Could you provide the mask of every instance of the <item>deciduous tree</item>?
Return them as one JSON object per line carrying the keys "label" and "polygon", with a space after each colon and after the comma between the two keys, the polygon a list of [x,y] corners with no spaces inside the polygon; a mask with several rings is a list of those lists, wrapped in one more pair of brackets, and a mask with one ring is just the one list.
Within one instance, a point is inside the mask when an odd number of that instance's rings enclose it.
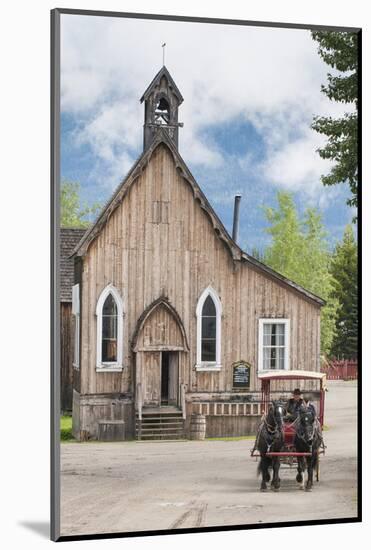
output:
{"label": "deciduous tree", "polygon": [[292,197],[289,193],[279,192],[277,196],[278,202],[278,208],[265,208],[266,216],[271,226],[266,230],[272,236],[272,243],[266,250],[264,256],[265,263],[278,272],[325,300],[326,304],[321,310],[321,350],[324,355],[329,353],[335,335],[338,301],[334,291],[334,280],[330,268],[330,257],[326,236],[320,215],[314,208],[308,208],[300,220]]}
{"label": "deciduous tree", "polygon": [[61,205],[60,220],[61,227],[69,227],[84,228],[90,226],[93,217],[101,207],[100,203],[95,203],[91,206],[81,205],[80,196],[80,185],[75,182],[64,181],[61,185],[60,204]]}

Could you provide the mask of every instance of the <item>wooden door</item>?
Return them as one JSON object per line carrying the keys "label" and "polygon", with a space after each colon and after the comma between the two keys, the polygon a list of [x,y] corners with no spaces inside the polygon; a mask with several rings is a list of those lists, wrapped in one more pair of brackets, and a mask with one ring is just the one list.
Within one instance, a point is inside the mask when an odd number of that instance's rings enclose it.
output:
{"label": "wooden door", "polygon": [[151,352],[142,352],[143,362],[143,366],[141,374],[143,390],[143,406],[160,406],[161,402],[161,352]]}

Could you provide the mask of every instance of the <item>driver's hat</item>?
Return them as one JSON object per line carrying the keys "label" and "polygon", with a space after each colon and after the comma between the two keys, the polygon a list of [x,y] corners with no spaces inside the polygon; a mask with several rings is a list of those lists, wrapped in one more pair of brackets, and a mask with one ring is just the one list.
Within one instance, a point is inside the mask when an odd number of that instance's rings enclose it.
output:
{"label": "driver's hat", "polygon": [[292,394],[295,395],[302,395],[302,391],[298,388],[297,388],[293,390]]}

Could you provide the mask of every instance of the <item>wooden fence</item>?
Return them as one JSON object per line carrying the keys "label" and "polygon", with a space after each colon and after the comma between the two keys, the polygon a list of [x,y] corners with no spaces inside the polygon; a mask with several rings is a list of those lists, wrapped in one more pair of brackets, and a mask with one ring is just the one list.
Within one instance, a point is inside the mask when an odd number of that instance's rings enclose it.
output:
{"label": "wooden fence", "polygon": [[353,380],[358,378],[358,367],[357,360],[330,360],[325,363],[321,368],[322,372],[326,373],[327,379],[332,380]]}

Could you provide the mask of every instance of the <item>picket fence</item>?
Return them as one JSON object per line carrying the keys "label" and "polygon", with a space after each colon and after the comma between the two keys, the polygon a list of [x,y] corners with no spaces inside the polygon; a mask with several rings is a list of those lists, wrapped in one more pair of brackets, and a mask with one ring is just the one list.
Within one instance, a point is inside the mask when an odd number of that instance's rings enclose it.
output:
{"label": "picket fence", "polygon": [[356,359],[349,360],[328,360],[321,368],[322,372],[326,373],[328,380],[354,380],[358,378],[358,364]]}

